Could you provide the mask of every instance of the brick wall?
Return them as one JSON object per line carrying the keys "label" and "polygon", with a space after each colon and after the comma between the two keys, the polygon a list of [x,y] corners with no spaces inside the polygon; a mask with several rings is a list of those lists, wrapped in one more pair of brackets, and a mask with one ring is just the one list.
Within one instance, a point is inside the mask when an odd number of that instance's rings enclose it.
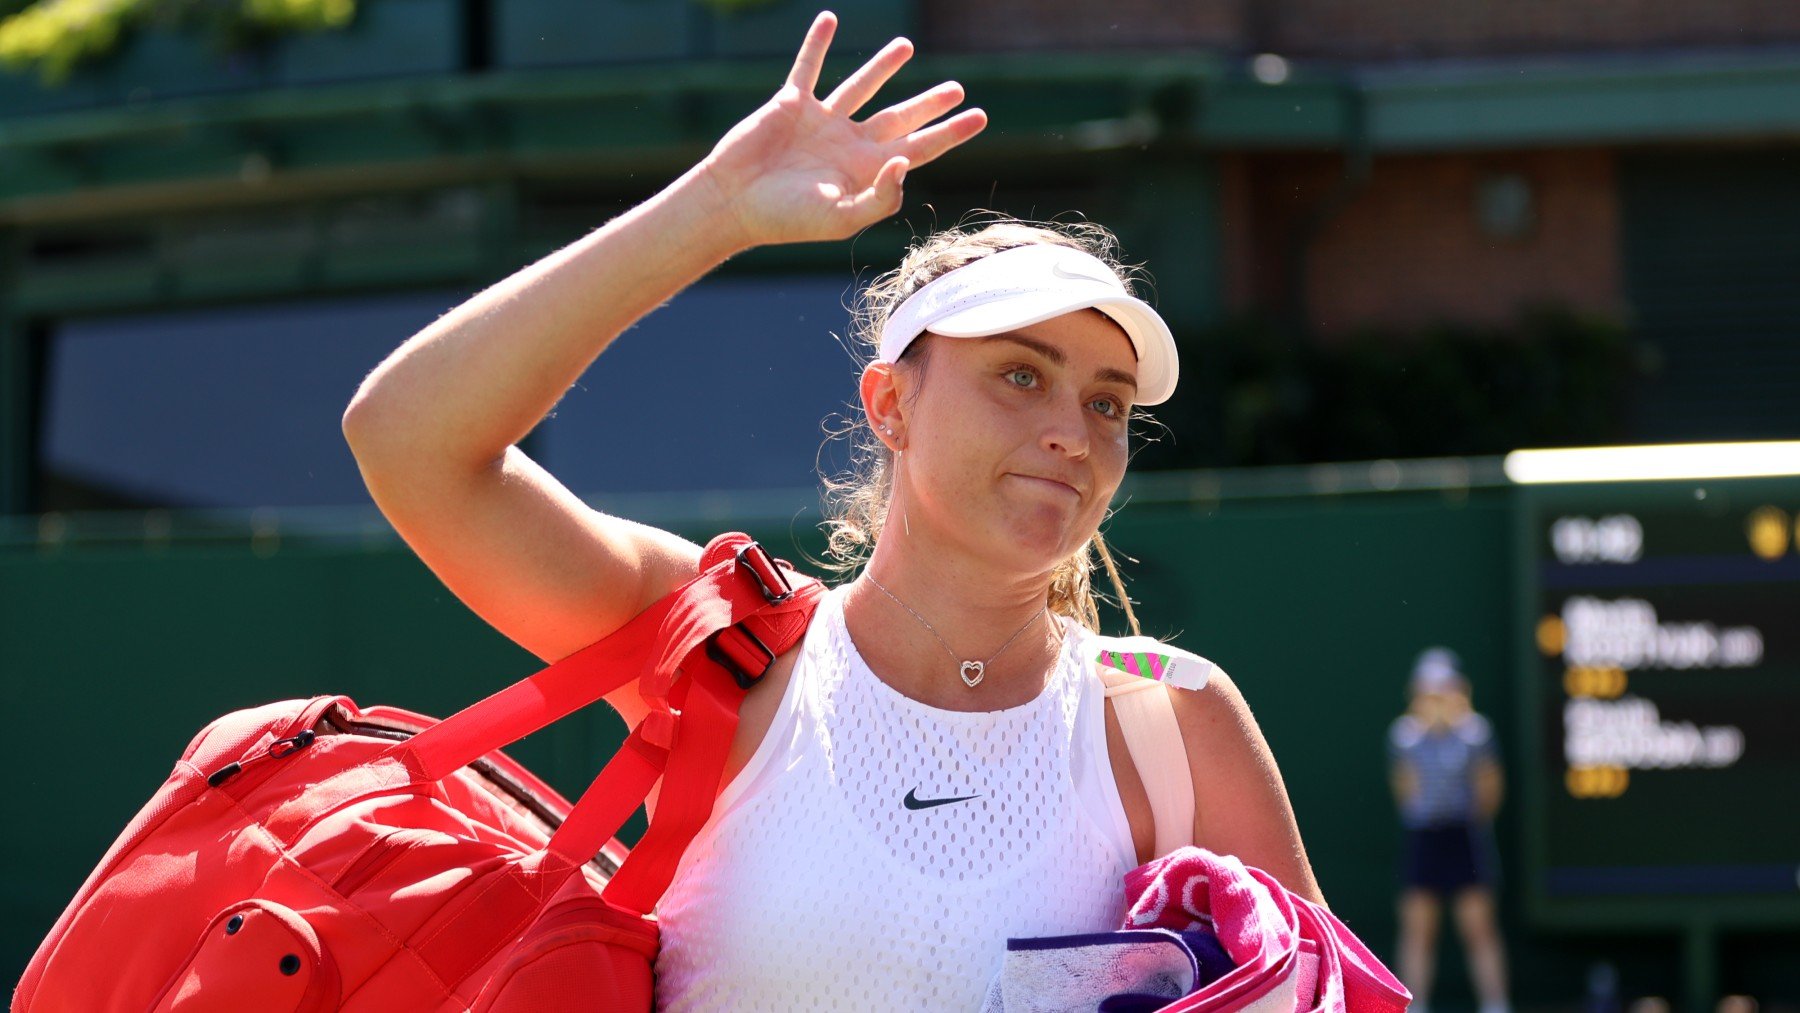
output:
{"label": "brick wall", "polygon": [[[1342,160],[1334,156],[1232,155],[1223,160],[1223,226],[1228,265],[1227,292],[1235,308],[1283,313],[1296,307],[1294,285],[1303,286],[1306,319],[1322,335],[1342,334],[1363,326],[1410,329],[1440,321],[1503,325],[1531,304],[1550,303],[1616,316],[1623,308],[1614,159],[1604,150],[1552,151],[1383,157],[1374,161],[1364,181],[1345,184]],[[1530,226],[1517,236],[1498,235],[1483,224],[1476,208],[1483,180],[1524,180],[1532,196]]]}
{"label": "brick wall", "polygon": [[1109,0],[1097,3],[1092,0],[919,0],[920,32],[931,52],[1033,50],[1092,50],[1178,48],[1238,49],[1244,36],[1242,0]]}
{"label": "brick wall", "polygon": [[1105,0],[919,0],[920,33],[929,51],[1086,50],[1204,48],[1239,53],[1270,51],[1295,56],[1366,60],[1583,51],[1800,44],[1800,3],[1795,0]]}
{"label": "brick wall", "polygon": [[1259,16],[1263,37],[1251,40],[1255,48],[1293,55],[1361,59],[1675,47],[1692,48],[1800,42],[1800,4],[1792,0],[1293,0],[1268,0],[1268,9]]}

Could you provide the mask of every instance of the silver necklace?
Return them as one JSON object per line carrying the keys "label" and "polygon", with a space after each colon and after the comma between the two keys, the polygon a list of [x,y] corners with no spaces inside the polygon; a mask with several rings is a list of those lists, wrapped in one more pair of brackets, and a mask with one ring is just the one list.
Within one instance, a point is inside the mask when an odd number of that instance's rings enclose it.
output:
{"label": "silver necklace", "polygon": [[968,688],[973,688],[983,680],[986,667],[996,659],[1029,627],[1047,611],[1047,603],[1038,613],[1033,615],[997,650],[985,661],[960,659],[958,655],[926,619],[886,588],[871,575],[866,572],[862,575],[879,590],[908,612],[936,638],[953,660],[959,663],[959,676]]}

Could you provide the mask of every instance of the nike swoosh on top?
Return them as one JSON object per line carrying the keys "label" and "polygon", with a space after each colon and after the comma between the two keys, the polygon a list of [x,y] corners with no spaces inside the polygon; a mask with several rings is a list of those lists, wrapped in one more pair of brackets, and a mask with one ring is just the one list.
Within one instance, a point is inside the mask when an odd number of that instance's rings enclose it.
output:
{"label": "nike swoosh on top", "polygon": [[916,788],[909,791],[903,800],[904,807],[909,810],[922,810],[953,803],[965,801],[980,797],[979,795],[974,795],[922,800],[916,797]]}

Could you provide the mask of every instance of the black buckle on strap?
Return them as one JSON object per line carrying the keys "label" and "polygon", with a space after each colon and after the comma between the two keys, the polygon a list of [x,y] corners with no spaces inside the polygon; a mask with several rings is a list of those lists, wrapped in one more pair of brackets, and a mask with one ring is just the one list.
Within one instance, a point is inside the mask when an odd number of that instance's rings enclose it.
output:
{"label": "black buckle on strap", "polygon": [[[775,659],[775,653],[744,625],[738,624],[720,630],[706,644],[706,656],[730,673],[740,689],[748,690],[761,678]],[[750,664],[755,666],[755,672],[750,671]],[[760,653],[760,658],[752,657]]]}
{"label": "black buckle on strap", "polygon": [[751,574],[757,582],[767,602],[774,604],[784,603],[793,596],[794,590],[782,568],[757,542],[751,541],[736,553],[736,562]]}

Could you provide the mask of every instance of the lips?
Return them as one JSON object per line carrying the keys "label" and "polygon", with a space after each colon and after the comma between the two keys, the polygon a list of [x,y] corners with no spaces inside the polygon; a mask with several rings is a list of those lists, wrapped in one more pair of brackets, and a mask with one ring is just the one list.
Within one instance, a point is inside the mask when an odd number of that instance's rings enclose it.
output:
{"label": "lips", "polygon": [[1042,485],[1069,493],[1078,497],[1082,496],[1080,490],[1071,483],[1060,479],[1017,473],[1013,473],[1015,477],[1023,479],[1030,483]]}

